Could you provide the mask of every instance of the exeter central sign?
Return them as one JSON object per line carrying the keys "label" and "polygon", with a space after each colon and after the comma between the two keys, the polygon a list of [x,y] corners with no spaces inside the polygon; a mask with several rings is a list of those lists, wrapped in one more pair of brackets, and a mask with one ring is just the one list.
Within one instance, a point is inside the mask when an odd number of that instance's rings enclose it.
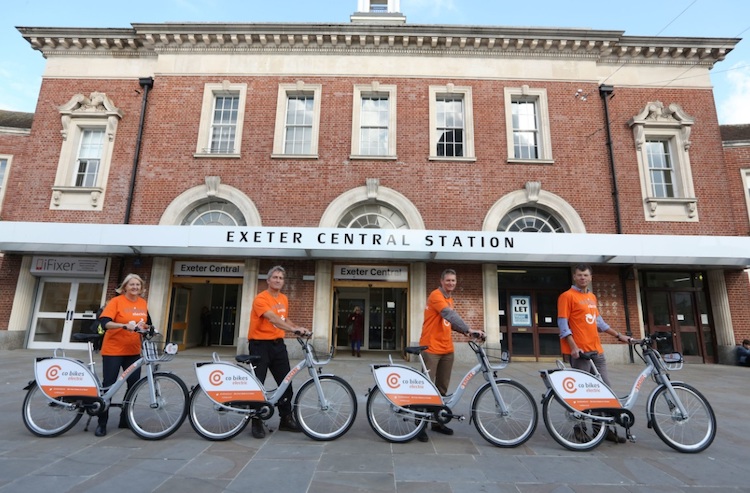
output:
{"label": "exeter central sign", "polygon": [[376,266],[354,265],[336,265],[334,268],[334,279],[341,280],[366,280],[396,282],[408,282],[408,268],[405,266]]}

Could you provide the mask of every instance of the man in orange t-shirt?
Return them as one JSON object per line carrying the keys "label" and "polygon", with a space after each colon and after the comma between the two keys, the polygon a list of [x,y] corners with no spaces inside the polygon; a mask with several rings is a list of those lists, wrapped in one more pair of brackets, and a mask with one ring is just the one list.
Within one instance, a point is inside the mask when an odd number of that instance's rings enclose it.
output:
{"label": "man in orange t-shirt", "polygon": [[[442,272],[440,282],[441,286],[433,291],[428,298],[424,313],[424,320],[419,345],[428,347],[422,354],[430,376],[442,396],[446,395],[449,387],[454,358],[454,348],[451,331],[455,330],[466,335],[474,335],[484,338],[484,331],[470,329],[454,309],[454,302],[452,294],[457,284],[457,278],[455,270],[447,269]],[[433,431],[449,435],[453,435],[453,430],[442,424],[434,423],[432,427]],[[427,441],[427,435],[422,432],[417,438],[421,441]]]}
{"label": "man in orange t-shirt", "polygon": [[[257,295],[253,302],[248,336],[249,353],[261,357],[255,364],[255,374],[263,383],[269,370],[277,384],[281,383],[290,370],[289,360],[284,338],[286,332],[307,336],[309,331],[288,319],[288,298],[281,292],[285,279],[285,270],[280,266],[275,266],[269,270],[267,278],[267,289]],[[277,404],[280,418],[279,430],[297,432],[301,431],[292,414],[292,389],[291,384]],[[260,418],[252,418],[251,434],[256,438],[265,438],[265,428]]]}
{"label": "man in orange t-shirt", "polygon": [[[598,310],[596,296],[591,292],[592,270],[589,265],[581,264],[574,267],[573,279],[574,283],[569,290],[561,294],[558,299],[558,323],[562,353],[570,355],[570,366],[590,373],[591,369],[589,360],[581,359],[579,354],[593,351],[597,353],[591,360],[599,372],[603,381],[609,386],[610,384],[606,360],[599,336],[599,332],[605,332],[624,342],[629,341],[629,337],[621,334],[609,326],[603,319]],[[625,437],[618,437],[610,428],[607,439],[621,443],[625,442]]]}

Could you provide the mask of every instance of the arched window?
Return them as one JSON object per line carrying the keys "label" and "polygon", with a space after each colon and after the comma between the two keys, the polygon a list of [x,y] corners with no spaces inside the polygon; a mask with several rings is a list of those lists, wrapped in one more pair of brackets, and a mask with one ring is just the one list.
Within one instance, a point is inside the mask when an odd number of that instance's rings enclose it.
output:
{"label": "arched window", "polygon": [[246,221],[240,210],[233,204],[229,202],[213,200],[204,203],[197,206],[186,215],[182,222],[182,225],[199,225],[240,226],[247,226]]}
{"label": "arched window", "polygon": [[499,223],[497,230],[507,232],[542,232],[546,233],[551,232],[560,233],[564,233],[565,229],[557,218],[545,210],[536,207],[522,206],[514,209],[507,213]]}
{"label": "arched window", "polygon": [[408,225],[404,217],[397,211],[385,205],[376,203],[374,204],[361,204],[354,207],[344,214],[336,227],[343,228],[358,228],[381,229],[409,229]]}

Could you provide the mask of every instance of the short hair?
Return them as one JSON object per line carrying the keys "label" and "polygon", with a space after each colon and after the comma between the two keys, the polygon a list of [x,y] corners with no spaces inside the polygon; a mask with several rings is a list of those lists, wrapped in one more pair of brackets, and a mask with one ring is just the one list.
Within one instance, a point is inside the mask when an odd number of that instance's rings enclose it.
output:
{"label": "short hair", "polygon": [[282,273],[285,277],[286,273],[285,269],[282,266],[278,265],[277,266],[271,267],[268,272],[267,277],[270,278],[273,274],[274,272],[278,272]]}
{"label": "short hair", "polygon": [[456,271],[453,269],[445,269],[441,274],[441,275],[440,279],[443,280],[444,279],[446,275],[456,275]]}
{"label": "short hair", "polygon": [[124,279],[120,285],[115,290],[118,294],[122,294],[125,289],[125,287],[130,281],[134,279],[138,280],[141,284],[141,289],[138,295],[143,296],[145,293],[145,281],[141,277],[133,273],[129,273]]}
{"label": "short hair", "polygon": [[742,343],[744,345],[750,345],[750,339],[744,339]]}
{"label": "short hair", "polygon": [[593,274],[593,270],[590,264],[578,264],[574,266],[574,272],[577,271],[583,272],[585,271],[589,271],[589,273]]}

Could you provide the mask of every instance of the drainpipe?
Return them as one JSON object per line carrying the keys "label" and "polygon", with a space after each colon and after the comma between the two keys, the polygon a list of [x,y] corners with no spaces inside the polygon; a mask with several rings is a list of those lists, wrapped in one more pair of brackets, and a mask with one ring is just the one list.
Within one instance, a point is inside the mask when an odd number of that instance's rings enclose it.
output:
{"label": "drainpipe", "polygon": [[[619,201],[619,194],[616,171],[611,130],[611,125],[608,102],[614,95],[614,87],[610,85],[599,85],[599,92],[604,104],[605,121],[607,138],[608,153],[612,182],[612,193],[616,227],[616,234],[623,234],[620,212]],[[629,267],[621,267],[619,274],[623,296],[623,301],[626,327],[625,334],[632,337],[632,332],[629,314],[629,306],[627,294],[627,280]],[[629,345],[629,358],[631,363],[634,363],[633,347]]]}
{"label": "drainpipe", "polygon": [[[124,220],[124,224],[129,224],[130,220],[132,204],[134,199],[134,194],[142,141],[149,90],[153,87],[154,81],[152,77],[139,78],[139,83],[143,90],[143,93],[140,118],[133,161],[129,191],[127,200]],[[125,257],[121,257],[118,280],[122,280],[123,276]]]}

